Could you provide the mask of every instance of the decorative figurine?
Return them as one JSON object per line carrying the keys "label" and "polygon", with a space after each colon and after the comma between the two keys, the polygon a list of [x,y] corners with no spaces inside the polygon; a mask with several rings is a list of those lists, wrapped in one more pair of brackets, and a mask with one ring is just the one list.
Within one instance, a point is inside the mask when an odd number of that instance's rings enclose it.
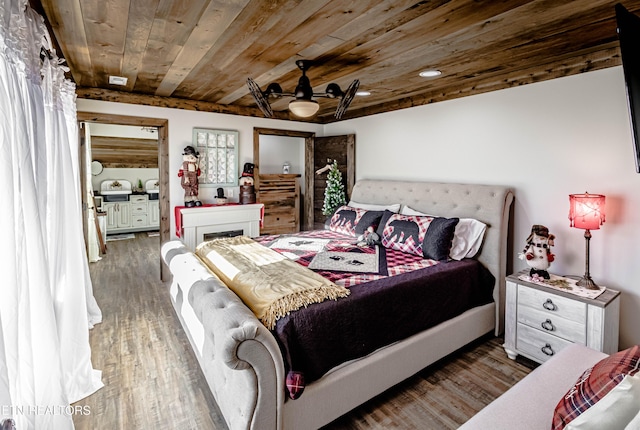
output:
{"label": "decorative figurine", "polygon": [[243,171],[241,175],[242,176],[244,177],[247,176],[253,177],[254,175],[254,169],[255,165],[252,163],[247,163],[249,162],[245,163],[243,167]]}
{"label": "decorative figurine", "polygon": [[201,173],[198,164],[198,159],[199,153],[191,146],[185,146],[183,154],[183,163],[178,175],[181,179],[181,185],[184,190],[184,201],[186,207],[202,206],[201,202],[198,198],[199,190],[198,181],[198,177]]}
{"label": "decorative figurine", "polygon": [[538,278],[551,279],[547,270],[556,257],[551,251],[551,248],[554,244],[555,235],[549,233],[548,228],[542,225],[533,225],[525,247],[518,257],[522,260],[525,260],[530,269],[530,277],[540,277]]}
{"label": "decorative figurine", "polygon": [[224,190],[221,186],[220,188],[217,188],[216,204],[222,205],[220,204],[226,204],[228,200],[225,196],[224,194]]}
{"label": "decorative figurine", "polygon": [[256,202],[256,197],[254,185],[254,169],[255,165],[252,163],[245,163],[244,166],[243,171],[239,180],[240,189],[239,202],[241,204],[252,204]]}
{"label": "decorative figurine", "polygon": [[243,171],[240,178],[239,183],[240,186],[254,186],[254,169],[255,165],[252,163],[245,163],[244,166]]}

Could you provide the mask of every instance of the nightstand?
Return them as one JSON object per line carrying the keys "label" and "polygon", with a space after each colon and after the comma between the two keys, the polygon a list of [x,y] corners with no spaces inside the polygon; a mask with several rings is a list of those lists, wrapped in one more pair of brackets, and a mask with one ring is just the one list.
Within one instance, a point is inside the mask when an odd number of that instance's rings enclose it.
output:
{"label": "nightstand", "polygon": [[608,288],[595,299],[584,298],[571,293],[519,279],[520,275],[528,274],[526,270],[506,277],[505,339],[504,348],[509,358],[515,359],[518,353],[539,363],[546,361],[565,347],[573,343],[585,345],[593,349],[610,354],[618,352],[620,292]]}

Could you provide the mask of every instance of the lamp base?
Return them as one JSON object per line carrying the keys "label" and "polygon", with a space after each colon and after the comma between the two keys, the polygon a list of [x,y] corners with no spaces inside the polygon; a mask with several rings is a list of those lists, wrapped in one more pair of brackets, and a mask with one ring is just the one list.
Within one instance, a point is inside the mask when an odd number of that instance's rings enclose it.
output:
{"label": "lamp base", "polygon": [[580,279],[576,284],[577,285],[584,288],[591,290],[599,290],[600,288],[592,279],[589,275],[586,275]]}

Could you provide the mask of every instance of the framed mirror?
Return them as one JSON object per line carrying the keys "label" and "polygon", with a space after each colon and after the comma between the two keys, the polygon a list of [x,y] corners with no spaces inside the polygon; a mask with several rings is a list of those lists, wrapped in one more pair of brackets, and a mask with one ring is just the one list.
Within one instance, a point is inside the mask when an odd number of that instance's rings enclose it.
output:
{"label": "framed mirror", "polygon": [[101,162],[96,160],[93,160],[91,164],[91,174],[94,176],[96,176],[103,172],[103,166]]}

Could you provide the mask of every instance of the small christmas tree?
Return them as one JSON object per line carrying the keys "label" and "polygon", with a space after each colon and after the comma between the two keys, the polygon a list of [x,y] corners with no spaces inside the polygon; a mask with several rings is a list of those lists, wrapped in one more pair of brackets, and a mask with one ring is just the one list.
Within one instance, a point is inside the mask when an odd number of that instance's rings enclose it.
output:
{"label": "small christmas tree", "polygon": [[328,216],[333,214],[338,208],[346,203],[346,198],[344,188],[342,181],[342,175],[338,167],[337,161],[335,159],[327,176],[324,203],[322,209],[323,215]]}

